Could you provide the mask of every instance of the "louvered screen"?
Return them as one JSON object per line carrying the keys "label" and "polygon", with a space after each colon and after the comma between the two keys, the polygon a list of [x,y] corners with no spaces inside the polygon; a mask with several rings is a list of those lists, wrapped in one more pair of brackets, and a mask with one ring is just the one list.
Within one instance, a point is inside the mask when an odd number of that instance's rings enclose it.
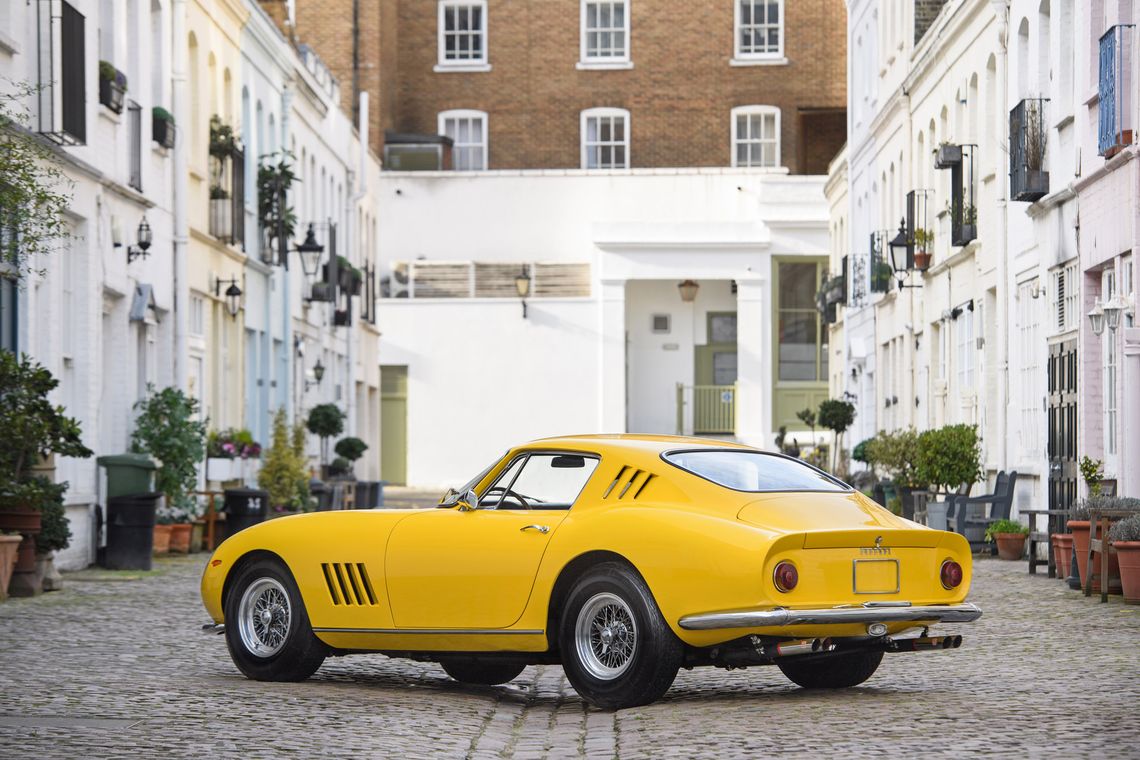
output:
{"label": "louvered screen", "polygon": [[590,293],[590,265],[586,263],[537,263],[532,267],[533,277],[533,292],[536,297],[588,297]]}
{"label": "louvered screen", "polygon": [[463,298],[472,296],[471,277],[472,268],[470,263],[452,263],[448,264],[415,262],[413,266],[414,298]]}
{"label": "louvered screen", "polygon": [[1062,331],[1066,328],[1065,307],[1065,302],[1066,282],[1065,271],[1061,270],[1055,274],[1056,306],[1056,327],[1058,331]]}
{"label": "louvered screen", "polygon": [[515,263],[475,263],[475,296],[482,298],[518,298],[515,280],[523,271],[523,265]]}

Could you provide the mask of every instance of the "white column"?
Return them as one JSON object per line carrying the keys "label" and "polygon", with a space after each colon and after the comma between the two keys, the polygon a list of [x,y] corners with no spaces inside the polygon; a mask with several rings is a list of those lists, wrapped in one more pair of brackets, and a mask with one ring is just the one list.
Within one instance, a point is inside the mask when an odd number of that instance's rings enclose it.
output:
{"label": "white column", "polygon": [[[190,124],[190,104],[186,67],[187,63],[186,0],[175,0],[172,6],[172,111],[177,124],[187,125],[175,143],[174,151],[172,203],[174,282],[174,386],[185,391],[188,386],[187,316],[190,302],[188,275],[188,245],[189,235],[188,212],[188,149],[186,144],[191,131],[187,128]],[[200,398],[205,398],[204,388],[197,390]]]}
{"label": "white column", "polygon": [[[774,371],[773,362],[773,325],[771,315],[772,294],[770,277],[765,274],[753,279],[737,279],[737,319],[738,389],[736,401],[737,427],[736,437],[742,442],[759,448],[770,449],[774,447],[772,427],[772,412]],[[766,273],[770,270],[770,264],[757,268]]]}
{"label": "white column", "polygon": [[626,365],[625,280],[605,280],[600,283],[601,294],[599,309],[598,403],[598,432],[611,433],[624,433],[627,429],[626,406]]}
{"label": "white column", "polygon": [[1122,407],[1120,411],[1120,428],[1123,434],[1121,449],[1118,493],[1125,496],[1133,496],[1140,492],[1140,394],[1135,391],[1140,381],[1140,328],[1124,328],[1122,375],[1122,387],[1126,389],[1122,396]]}

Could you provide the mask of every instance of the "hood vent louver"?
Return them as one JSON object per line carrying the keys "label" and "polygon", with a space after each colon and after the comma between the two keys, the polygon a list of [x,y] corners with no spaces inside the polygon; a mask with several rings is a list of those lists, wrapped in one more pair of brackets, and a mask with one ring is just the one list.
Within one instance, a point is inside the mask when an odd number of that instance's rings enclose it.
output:
{"label": "hood vent louver", "polygon": [[322,570],[333,605],[341,606],[374,606],[378,603],[364,563],[321,563]]}
{"label": "hood vent louver", "polygon": [[619,501],[629,495],[632,501],[639,497],[646,486],[655,476],[651,473],[629,466],[623,466],[618,472],[614,479],[602,494],[602,499],[608,499],[616,492],[616,497]]}

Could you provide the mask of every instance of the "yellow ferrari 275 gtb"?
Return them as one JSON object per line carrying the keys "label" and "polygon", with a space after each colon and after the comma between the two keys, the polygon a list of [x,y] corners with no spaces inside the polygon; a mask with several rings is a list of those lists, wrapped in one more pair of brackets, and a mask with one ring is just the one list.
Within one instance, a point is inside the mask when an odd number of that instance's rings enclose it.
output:
{"label": "yellow ferrari 275 gtb", "polygon": [[458,682],[504,684],[530,664],[561,663],[572,685],[591,705],[619,708],[650,703],[666,693],[680,667],[776,665],[790,680],[808,689],[859,685],[874,673],[885,653],[955,648],[961,636],[931,636],[931,625],[975,621],[982,611],[965,601],[971,578],[970,547],[962,536],[917,525],[892,514],[843,483],[796,459],[705,439],[622,435],[551,438],[514,448],[461,488],[449,490],[436,509],[335,511],[293,516],[261,523],[228,539],[215,551],[202,577],[202,598],[237,667],[253,680],[300,681],[315,673],[326,657],[367,651],[437,662]]}

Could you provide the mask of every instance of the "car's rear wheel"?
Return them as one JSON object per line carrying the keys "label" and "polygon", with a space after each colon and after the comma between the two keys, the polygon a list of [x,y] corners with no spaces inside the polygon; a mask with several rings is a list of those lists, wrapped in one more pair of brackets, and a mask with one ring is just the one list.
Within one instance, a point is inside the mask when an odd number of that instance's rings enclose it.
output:
{"label": "car's rear wheel", "polygon": [[225,600],[225,636],[232,659],[241,672],[251,679],[267,681],[300,681],[309,677],[320,667],[328,653],[328,648],[313,634],[303,602],[291,574],[276,560],[262,559],[249,564],[239,570]]}
{"label": "car's rear wheel", "polygon": [[525,664],[507,661],[480,660],[473,658],[454,658],[440,661],[441,668],[452,678],[462,683],[482,685],[496,685],[506,683],[517,677],[525,668]]}
{"label": "car's rear wheel", "polygon": [[883,656],[881,652],[854,652],[800,662],[795,657],[777,660],[777,665],[788,679],[805,689],[832,689],[852,687],[862,683],[871,677],[880,665]]}
{"label": "car's rear wheel", "polygon": [[584,700],[598,707],[616,709],[648,704],[660,698],[672,685],[682,661],[683,647],[665,622],[646,584],[635,572],[620,563],[606,563],[594,567],[576,583],[568,595],[560,621],[559,644],[563,665],[569,681]]}

